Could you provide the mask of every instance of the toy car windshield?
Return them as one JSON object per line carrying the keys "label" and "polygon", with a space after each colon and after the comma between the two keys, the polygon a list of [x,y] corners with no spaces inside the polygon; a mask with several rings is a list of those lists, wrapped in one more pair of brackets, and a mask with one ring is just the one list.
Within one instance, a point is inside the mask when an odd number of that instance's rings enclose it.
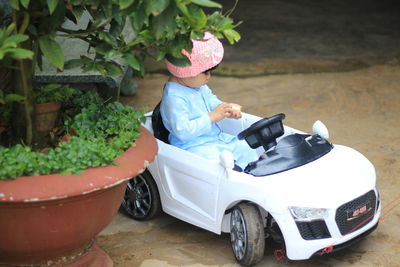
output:
{"label": "toy car windshield", "polygon": [[254,123],[247,129],[238,134],[238,138],[246,140],[250,147],[255,148],[263,146],[265,151],[259,160],[249,163],[243,172],[256,176],[265,176],[298,167],[313,161],[321,157],[330,151],[333,147],[327,140],[318,135],[298,134],[299,133],[285,136],[277,143],[276,138],[284,134],[284,129],[282,121],[286,116],[281,113],[269,118],[262,119]]}

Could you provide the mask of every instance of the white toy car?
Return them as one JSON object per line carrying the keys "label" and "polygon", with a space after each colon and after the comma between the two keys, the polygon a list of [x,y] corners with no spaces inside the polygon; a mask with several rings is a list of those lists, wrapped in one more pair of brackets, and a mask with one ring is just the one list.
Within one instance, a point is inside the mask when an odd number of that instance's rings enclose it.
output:
{"label": "white toy car", "polygon": [[151,219],[162,209],[165,213],[217,234],[224,232],[230,233],[232,248],[236,260],[242,265],[251,265],[260,261],[264,255],[265,239],[271,237],[284,246],[287,257],[292,260],[308,259],[312,256],[327,253],[346,247],[373,231],[377,227],[380,214],[380,200],[376,185],[375,167],[360,153],[346,146],[332,144],[326,140],[328,133],[326,127],[320,122],[314,124],[314,135],[308,135],[282,124],[284,113],[263,119],[253,115],[243,113],[242,120],[225,119],[219,123],[223,131],[246,140],[252,148],[256,148],[261,156],[259,160],[250,164],[241,172],[233,170],[234,164],[232,153],[226,151],[222,152],[219,161],[209,160],[168,144],[165,133],[161,130],[159,112],[157,107],[151,120],[152,113],[147,114],[146,128],[156,135],[159,148],[158,154],[154,162],[149,165],[147,170],[129,181],[122,206],[134,219],[141,220]]}

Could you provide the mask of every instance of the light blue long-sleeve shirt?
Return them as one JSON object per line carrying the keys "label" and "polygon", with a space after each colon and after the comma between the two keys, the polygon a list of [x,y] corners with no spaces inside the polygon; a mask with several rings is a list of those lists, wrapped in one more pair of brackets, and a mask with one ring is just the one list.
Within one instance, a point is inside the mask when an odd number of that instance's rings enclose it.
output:
{"label": "light blue long-sleeve shirt", "polygon": [[232,152],[237,165],[243,168],[250,162],[257,159],[257,155],[255,151],[249,147],[245,141],[238,140],[237,137],[222,132],[217,123],[212,123],[208,114],[218,106],[222,101],[217,98],[212,92],[206,84],[196,89],[184,86],[174,82],[167,82],[165,86],[160,109],[164,125],[170,133],[169,138],[170,144],[189,151],[209,159],[218,159],[221,151],[227,150]]}

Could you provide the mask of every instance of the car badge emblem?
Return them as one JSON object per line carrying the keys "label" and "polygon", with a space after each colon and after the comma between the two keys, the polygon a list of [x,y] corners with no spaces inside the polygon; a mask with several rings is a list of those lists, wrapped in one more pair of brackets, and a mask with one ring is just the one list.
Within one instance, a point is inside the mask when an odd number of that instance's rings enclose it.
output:
{"label": "car badge emblem", "polygon": [[349,210],[347,212],[347,221],[350,221],[355,219],[363,215],[371,210],[370,204],[369,202],[364,205],[355,209]]}

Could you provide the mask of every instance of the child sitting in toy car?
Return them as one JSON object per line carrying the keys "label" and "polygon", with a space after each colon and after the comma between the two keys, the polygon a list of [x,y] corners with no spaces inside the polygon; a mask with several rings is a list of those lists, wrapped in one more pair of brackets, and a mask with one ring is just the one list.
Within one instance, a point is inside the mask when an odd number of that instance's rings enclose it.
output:
{"label": "child sitting in toy car", "polygon": [[160,108],[163,123],[165,127],[169,132],[168,140],[170,144],[209,159],[218,159],[220,152],[224,150],[230,151],[233,155],[235,160],[235,164],[244,169],[249,162],[257,160],[258,157],[256,151],[250,148],[244,140],[240,140],[236,137],[222,132],[217,122],[225,118],[233,118],[237,119],[241,118],[241,114],[240,105],[232,103],[223,102],[215,96],[207,85],[208,82],[211,77],[211,70],[218,66],[223,57],[224,50],[222,44],[215,36],[210,33],[206,32],[202,40],[192,40],[193,46],[192,52],[189,54],[185,49],[181,52],[188,57],[191,63],[190,66],[182,67],[174,65],[170,62],[166,61],[167,67],[171,75],[168,81],[165,85]]}

